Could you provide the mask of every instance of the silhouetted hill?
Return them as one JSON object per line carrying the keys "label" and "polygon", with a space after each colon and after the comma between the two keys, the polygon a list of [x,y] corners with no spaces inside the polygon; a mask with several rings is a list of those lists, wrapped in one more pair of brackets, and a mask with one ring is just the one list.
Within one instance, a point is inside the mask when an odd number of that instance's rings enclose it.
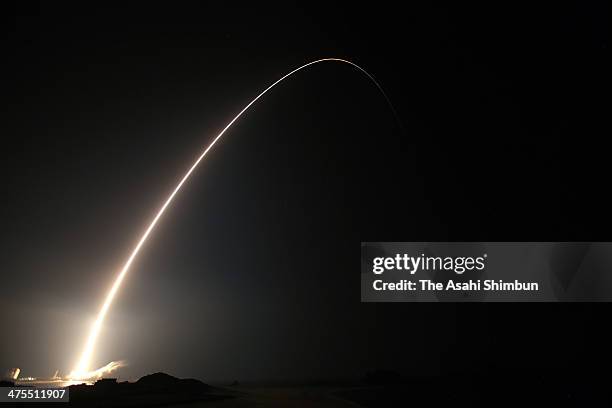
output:
{"label": "silhouetted hill", "polygon": [[162,372],[152,374],[148,375],[142,377],[134,384],[139,387],[148,388],[153,388],[159,390],[166,390],[170,389],[200,391],[209,391],[214,388],[207,384],[195,379],[180,379]]}
{"label": "silhouetted hill", "polygon": [[176,377],[170,375],[162,372],[159,372],[151,374],[142,377],[135,383],[141,385],[154,386],[170,386],[178,384],[181,380]]}
{"label": "silhouetted hill", "polygon": [[143,377],[134,383],[126,382],[118,382],[114,379],[105,379],[97,381],[94,385],[85,385],[85,384],[70,386],[70,400],[73,405],[77,405],[97,407],[108,407],[119,406],[123,407],[138,406],[157,406],[202,401],[211,401],[232,397],[224,392],[195,379],[180,379],[164,373],[155,373]]}

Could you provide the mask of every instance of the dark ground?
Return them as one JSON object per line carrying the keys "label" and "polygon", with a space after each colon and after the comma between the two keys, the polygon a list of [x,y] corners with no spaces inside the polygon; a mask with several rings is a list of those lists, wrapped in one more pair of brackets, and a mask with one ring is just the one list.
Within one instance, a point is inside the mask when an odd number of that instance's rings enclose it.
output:
{"label": "dark ground", "polygon": [[[304,384],[255,384],[212,387],[197,380],[176,378],[163,373],[148,375],[133,383],[102,380],[91,386],[83,385],[70,386],[70,406],[87,407],[146,407],[167,406],[236,407],[357,407],[441,406],[466,407],[557,407],[604,407],[612,405],[612,392],[609,388],[607,378],[584,376],[580,382],[553,373],[534,375],[518,371],[514,373],[502,373],[492,376],[475,376],[418,378],[406,379],[393,372],[370,372],[360,381],[327,382]],[[21,403],[16,406],[27,406],[30,404]],[[41,402],[30,405],[40,406]],[[10,386],[6,382],[1,386]]]}

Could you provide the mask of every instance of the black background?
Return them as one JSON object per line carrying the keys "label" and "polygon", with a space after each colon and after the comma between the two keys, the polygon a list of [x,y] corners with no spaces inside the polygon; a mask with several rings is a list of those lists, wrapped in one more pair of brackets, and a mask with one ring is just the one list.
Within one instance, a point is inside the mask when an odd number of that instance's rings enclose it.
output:
{"label": "black background", "polygon": [[520,369],[578,375],[610,367],[609,336],[604,332],[610,311],[607,304],[473,304],[469,305],[360,304],[357,260],[360,241],[610,241],[608,142],[609,11],[605,5],[587,2],[549,8],[451,4],[288,5],[236,5],[209,7],[194,3],[146,4],[115,5],[7,5],[2,18],[3,80],[2,159],[1,366],[17,366],[38,376],[59,368],[66,372],[76,360],[86,329],[115,273],[162,200],[203,147],[252,97],[283,74],[307,61],[330,56],[351,59],[374,75],[388,94],[403,124],[400,129],[375,86],[347,65],[320,64],[284,83],[237,123],[182,192],[142,254],[110,314],[97,357],[98,366],[122,357],[130,362],[123,375],[134,378],[154,369],[208,379],[278,379],[356,377],[371,369],[391,369],[406,375],[495,372]]}

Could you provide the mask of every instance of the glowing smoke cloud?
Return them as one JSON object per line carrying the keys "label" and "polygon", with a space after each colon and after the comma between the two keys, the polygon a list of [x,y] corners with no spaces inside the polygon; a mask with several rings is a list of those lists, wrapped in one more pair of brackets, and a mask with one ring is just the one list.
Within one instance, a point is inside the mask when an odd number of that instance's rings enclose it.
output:
{"label": "glowing smoke cloud", "polygon": [[335,58],[326,58],[310,62],[295,69],[282,77],[268,87],[243,108],[225,127],[213,140],[186,173],[169,196],[152,221],[133,250],[130,256],[121,270],[107,295],[105,300],[91,329],[84,349],[77,365],[74,370],[70,373],[69,377],[75,379],[85,379],[95,377],[99,372],[113,363],[94,371],[89,371],[90,362],[95,344],[100,332],[105,318],[118,290],[135,258],[143,245],[165,211],[181,188],[201,161],[231,126],[258,100],[271,89],[284,80],[301,70],[312,65],[323,62],[335,62],[347,64],[357,69],[364,74],[376,85],[383,95],[397,118],[396,114],[388,98],[379,84],[367,71],[352,62],[346,60]]}
{"label": "glowing smoke cloud", "polygon": [[[127,365],[122,361],[113,361],[102,367],[95,370],[89,371],[85,374],[84,378],[77,378],[80,380],[88,380],[90,381],[99,379],[103,377],[104,375],[109,374],[118,369]],[[69,378],[72,379],[77,379],[72,377],[72,372]]]}

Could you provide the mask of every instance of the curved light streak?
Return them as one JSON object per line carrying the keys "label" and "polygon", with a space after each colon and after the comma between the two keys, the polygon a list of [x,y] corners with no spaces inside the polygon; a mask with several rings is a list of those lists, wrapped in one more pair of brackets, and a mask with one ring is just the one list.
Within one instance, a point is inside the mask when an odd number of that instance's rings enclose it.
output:
{"label": "curved light streak", "polygon": [[278,84],[294,74],[312,65],[324,62],[334,62],[348,64],[366,75],[376,86],[385,98],[397,120],[402,125],[388,97],[377,81],[367,71],[351,61],[337,58],[324,58],[307,63],[291,71],[270,85],[243,108],[223,129],[206,148],[186,173],[164,203],[145,231],[121,270],[107,295],[105,300],[91,329],[79,361],[74,370],[70,373],[69,377],[75,379],[89,378],[92,374],[89,370],[90,362],[96,342],[109,309],[129,269],[145,242],[176,195],[198,165],[232,125],[258,100]]}

